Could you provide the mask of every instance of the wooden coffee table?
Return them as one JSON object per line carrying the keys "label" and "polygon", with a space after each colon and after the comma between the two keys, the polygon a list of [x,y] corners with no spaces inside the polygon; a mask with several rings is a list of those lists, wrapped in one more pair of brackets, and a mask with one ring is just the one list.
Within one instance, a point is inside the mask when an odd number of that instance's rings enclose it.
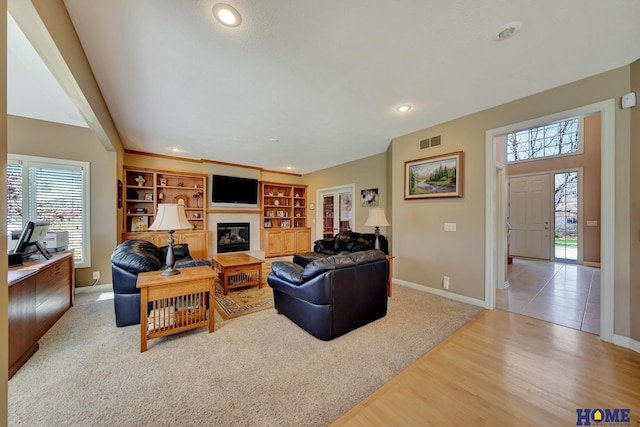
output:
{"label": "wooden coffee table", "polygon": [[219,275],[223,283],[224,289],[224,295],[228,295],[228,289],[240,287],[257,285],[260,289],[262,286],[262,268],[263,260],[253,257],[243,253],[233,253],[231,254],[219,254],[211,257],[213,263],[212,267]]}

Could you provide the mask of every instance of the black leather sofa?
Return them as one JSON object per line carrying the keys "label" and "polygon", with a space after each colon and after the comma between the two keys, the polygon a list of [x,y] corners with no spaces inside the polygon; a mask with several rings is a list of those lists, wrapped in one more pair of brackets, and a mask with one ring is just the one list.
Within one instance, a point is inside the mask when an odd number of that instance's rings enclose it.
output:
{"label": "black leather sofa", "polygon": [[279,314],[283,314],[312,335],[324,341],[333,339],[373,321],[385,317],[387,310],[387,284],[389,267],[385,254],[377,249],[329,256],[311,262],[304,268],[294,263],[286,262],[272,262],[272,270],[267,279],[269,286],[273,288],[275,307]]}
{"label": "black leather sofa", "polygon": [[[314,251],[310,252],[294,254],[293,262],[303,267],[311,262],[325,257],[329,255],[339,254],[343,252],[356,252],[375,249],[375,242],[376,236],[372,233],[362,233],[351,231],[337,233],[332,239],[322,239],[314,242]],[[388,242],[384,235],[379,235],[380,249],[383,253],[388,254]]]}
{"label": "black leather sofa", "polygon": [[[138,273],[159,270],[165,267],[166,252],[168,247],[159,248],[152,243],[145,240],[132,239],[124,242],[117,246],[111,256],[112,268],[112,276],[114,295],[114,303],[116,322],[118,327],[140,324],[140,291],[136,286]],[[173,245],[176,269],[204,265],[211,265],[211,259],[192,260],[187,244]]]}

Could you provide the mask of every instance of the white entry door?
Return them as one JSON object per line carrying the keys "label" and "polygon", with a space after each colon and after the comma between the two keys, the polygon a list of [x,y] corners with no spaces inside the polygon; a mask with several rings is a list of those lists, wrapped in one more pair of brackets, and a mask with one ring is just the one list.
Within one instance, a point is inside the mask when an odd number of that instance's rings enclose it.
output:
{"label": "white entry door", "polygon": [[549,174],[541,174],[518,177],[510,177],[509,182],[509,220],[511,228],[509,239],[509,255],[545,259],[550,259],[550,237],[552,233],[550,219],[550,179]]}

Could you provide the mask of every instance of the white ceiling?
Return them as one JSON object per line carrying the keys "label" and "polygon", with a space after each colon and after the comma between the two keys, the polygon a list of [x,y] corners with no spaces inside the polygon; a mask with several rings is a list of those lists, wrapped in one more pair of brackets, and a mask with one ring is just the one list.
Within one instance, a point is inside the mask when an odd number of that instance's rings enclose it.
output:
{"label": "white ceiling", "polygon": [[[172,148],[183,149],[179,156],[256,166],[273,170],[294,166],[293,172],[307,173],[385,151],[393,138],[624,65],[640,58],[640,0],[458,0],[454,1],[414,0],[381,1],[377,0],[224,0],[241,12],[243,24],[234,28],[224,27],[212,17],[213,0],[64,0],[118,131],[127,149],[173,155]],[[491,37],[500,26],[512,21],[522,21],[522,30],[510,39],[498,42]],[[408,113],[398,114],[395,107],[406,102],[414,107]]]}

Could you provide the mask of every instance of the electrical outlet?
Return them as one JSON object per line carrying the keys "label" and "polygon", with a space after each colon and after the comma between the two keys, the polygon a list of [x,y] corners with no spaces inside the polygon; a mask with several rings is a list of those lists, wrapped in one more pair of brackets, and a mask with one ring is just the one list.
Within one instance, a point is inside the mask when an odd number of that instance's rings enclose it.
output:
{"label": "electrical outlet", "polygon": [[444,276],[443,281],[443,288],[446,290],[448,290],[450,285],[450,280],[449,276]]}
{"label": "electrical outlet", "polygon": [[98,271],[94,271],[93,274],[93,280],[99,280],[100,278],[100,272]]}

